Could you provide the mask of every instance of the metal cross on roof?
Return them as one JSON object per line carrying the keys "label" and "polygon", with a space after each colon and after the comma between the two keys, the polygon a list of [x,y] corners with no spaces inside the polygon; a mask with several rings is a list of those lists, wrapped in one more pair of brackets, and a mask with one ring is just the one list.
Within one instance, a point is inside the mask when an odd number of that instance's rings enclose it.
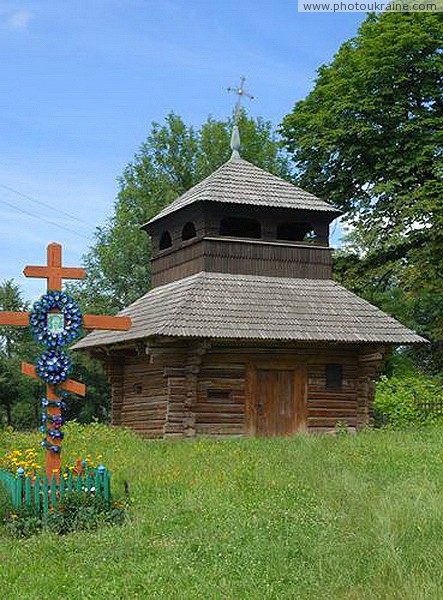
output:
{"label": "metal cross on roof", "polygon": [[240,156],[239,152],[240,148],[240,137],[239,130],[238,126],[241,114],[241,104],[243,97],[249,98],[251,101],[255,98],[246,91],[244,85],[246,80],[245,76],[241,76],[239,86],[235,88],[229,87],[227,89],[228,92],[234,93],[238,96],[234,110],[234,124],[231,137],[231,141],[232,159],[239,158]]}
{"label": "metal cross on roof", "polygon": [[231,93],[235,93],[238,96],[234,110],[234,122],[238,127],[238,124],[241,112],[241,104],[243,97],[249,98],[251,101],[254,100],[254,96],[248,93],[245,89],[244,85],[246,80],[246,76],[241,76],[239,86],[234,88],[228,86],[227,91]]}

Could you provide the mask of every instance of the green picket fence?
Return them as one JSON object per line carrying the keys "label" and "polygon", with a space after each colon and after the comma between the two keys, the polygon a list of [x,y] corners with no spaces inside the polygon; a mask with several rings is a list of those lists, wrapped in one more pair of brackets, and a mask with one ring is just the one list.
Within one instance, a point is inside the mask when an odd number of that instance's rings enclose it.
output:
{"label": "green picket fence", "polygon": [[54,475],[50,482],[46,476],[26,477],[20,471],[15,475],[4,469],[0,469],[0,480],[10,495],[14,509],[18,512],[34,507],[37,513],[42,509],[44,516],[48,513],[50,508],[62,503],[66,496],[74,493],[104,497],[105,502],[110,502],[110,473],[103,465],[93,469],[87,469],[85,476],[70,473],[66,480],[62,477],[58,485]]}

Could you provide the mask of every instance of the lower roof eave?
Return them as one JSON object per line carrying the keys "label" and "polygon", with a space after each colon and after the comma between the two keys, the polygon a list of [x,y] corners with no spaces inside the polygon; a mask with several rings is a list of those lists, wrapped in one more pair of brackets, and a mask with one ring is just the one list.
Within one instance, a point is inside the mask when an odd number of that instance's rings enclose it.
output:
{"label": "lower roof eave", "polygon": [[76,344],[75,349],[120,346],[127,344],[134,345],[147,338],[157,337],[176,339],[214,339],[239,342],[239,340],[279,342],[410,345],[427,341],[376,307],[331,280],[320,280],[207,272],[203,271],[182,279],[154,288],[119,314],[131,316],[132,328],[126,332],[93,332]]}
{"label": "lower roof eave", "polygon": [[172,346],[183,341],[184,346],[187,342],[206,341],[218,346],[230,344],[233,345],[249,345],[253,344],[262,345],[268,344],[273,345],[323,345],[330,346],[337,345],[354,346],[381,345],[397,347],[428,343],[430,342],[418,335],[413,339],[408,341],[395,339],[339,339],[287,338],[249,337],[235,337],[192,335],[168,334],[170,335],[154,335],[125,341],[120,343],[91,345],[74,349],[88,352],[109,354],[115,351],[122,351],[126,349],[134,349],[138,350],[154,345]]}

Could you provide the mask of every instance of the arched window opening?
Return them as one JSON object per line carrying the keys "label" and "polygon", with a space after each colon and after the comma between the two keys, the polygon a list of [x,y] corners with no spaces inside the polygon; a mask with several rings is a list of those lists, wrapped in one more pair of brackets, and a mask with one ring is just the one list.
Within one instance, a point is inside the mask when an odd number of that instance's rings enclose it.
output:
{"label": "arched window opening", "polygon": [[172,239],[170,234],[168,231],[164,231],[161,236],[160,238],[159,245],[159,249],[162,250],[168,248],[172,246]]}
{"label": "arched window opening", "polygon": [[196,230],[194,224],[191,222],[187,222],[184,226],[182,232],[182,239],[183,241],[188,240],[196,236]]}
{"label": "arched window opening", "polygon": [[261,225],[259,221],[250,218],[236,217],[227,217],[222,219],[220,225],[220,235],[247,238],[261,238]]}
{"label": "arched window opening", "polygon": [[277,240],[294,241],[309,241],[313,240],[316,236],[315,232],[311,224],[307,223],[291,222],[277,224]]}

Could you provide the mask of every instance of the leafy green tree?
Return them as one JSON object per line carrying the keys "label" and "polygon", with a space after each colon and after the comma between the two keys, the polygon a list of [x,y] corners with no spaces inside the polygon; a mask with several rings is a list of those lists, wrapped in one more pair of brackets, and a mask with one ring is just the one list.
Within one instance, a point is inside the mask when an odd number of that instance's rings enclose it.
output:
{"label": "leafy green tree", "polygon": [[[37,395],[38,387],[35,382],[24,378],[21,373],[21,360],[34,360],[37,350],[28,328],[16,327],[0,327],[0,406],[3,410],[6,423],[10,425],[18,425],[29,426],[36,423],[37,405]],[[0,283],[0,311],[28,311],[29,305],[24,299],[19,287],[11,280]]]}
{"label": "leafy green tree", "polygon": [[[230,157],[230,135],[233,121],[217,121],[210,118],[198,129],[186,125],[180,117],[172,113],[166,117],[164,124],[154,123],[149,134],[132,161],[125,169],[119,180],[120,188],[112,216],[104,226],[97,229],[95,243],[85,258],[85,266],[88,272],[88,278],[81,288],[84,303],[92,310],[101,311],[115,311],[127,305],[150,289],[150,262],[151,252],[150,241],[145,232],[139,231],[141,226],[177,197],[211,173]],[[270,124],[262,119],[252,119],[242,114],[240,124],[243,157],[259,166],[286,178],[291,178],[288,162],[282,154]]]}
{"label": "leafy green tree", "polygon": [[105,422],[110,422],[110,387],[100,362],[91,358],[82,352],[73,352],[73,378],[86,384],[87,388],[86,396],[84,398],[75,395],[71,395],[68,401],[66,419],[75,419],[82,423],[89,423],[94,420]]}
{"label": "leafy green tree", "polygon": [[338,257],[336,274],[342,281],[431,338],[433,352],[440,347],[443,331],[443,304],[441,300],[441,285],[443,234],[443,13],[386,13],[368,16],[360,28],[357,36],[343,44],[330,64],[320,67],[313,91],[295,106],[293,112],[285,117],[281,127],[286,146],[295,161],[300,185],[348,212],[346,219],[351,228],[347,251]]}

